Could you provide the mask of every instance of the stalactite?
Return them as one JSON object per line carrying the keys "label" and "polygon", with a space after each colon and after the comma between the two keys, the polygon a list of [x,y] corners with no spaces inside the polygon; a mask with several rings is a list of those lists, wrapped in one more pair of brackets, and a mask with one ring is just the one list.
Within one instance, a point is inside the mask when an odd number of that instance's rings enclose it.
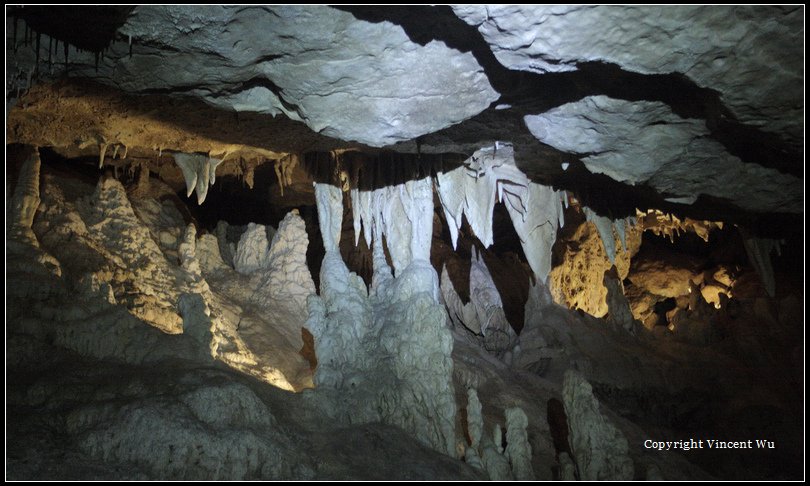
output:
{"label": "stalactite", "polygon": [[194,154],[176,153],[174,156],[175,163],[180,167],[185,179],[187,190],[186,196],[190,197],[192,193],[196,190],[198,204],[202,204],[206,199],[208,188],[214,184],[216,177],[216,167],[223,161],[200,154]]}
{"label": "stalactite", "polygon": [[613,223],[609,218],[596,214],[594,211],[587,207],[583,207],[584,212],[587,220],[591,222],[596,226],[603,244],[606,254],[611,264],[615,264],[616,247],[614,233],[613,234],[614,227]]}
{"label": "stalactite", "polygon": [[108,145],[107,143],[100,143],[99,146],[99,169],[102,169],[104,163],[106,152]]}

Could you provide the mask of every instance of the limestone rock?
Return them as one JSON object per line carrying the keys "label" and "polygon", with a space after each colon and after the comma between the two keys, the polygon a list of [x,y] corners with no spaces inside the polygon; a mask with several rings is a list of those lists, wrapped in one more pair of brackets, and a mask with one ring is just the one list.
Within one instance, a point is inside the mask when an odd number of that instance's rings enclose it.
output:
{"label": "limestone rock", "polygon": [[549,187],[530,182],[526,175],[515,166],[514,151],[512,145],[496,142],[495,147],[485,147],[478,150],[460,167],[446,173],[440,172],[437,176],[437,189],[451,235],[452,244],[455,248],[463,216],[467,219],[473,231],[486,248],[493,244],[492,224],[493,210],[496,201],[503,202],[506,206],[530,267],[538,278],[545,282],[551,266],[551,249],[555,241],[558,227],[563,226],[563,214],[560,194]]}
{"label": "limestone rock", "polygon": [[187,190],[186,196],[190,197],[192,193],[196,190],[198,204],[202,204],[205,200],[209,187],[214,184],[216,177],[216,167],[223,161],[220,159],[215,159],[205,155],[199,154],[195,154],[175,153],[174,160],[181,169],[186,182]]}
{"label": "limestone rock", "polygon": [[802,80],[801,45],[803,9],[788,7],[732,6],[682,6],[664,9],[653,6],[454,6],[455,13],[469,24],[477,27],[499,61],[508,68],[542,73],[577,70],[576,64],[593,61],[615,64],[626,70],[646,74],[682,73],[700,86],[717,90],[738,120],[787,137],[795,145],[802,141],[802,110],[790,100],[801,99]]}
{"label": "limestone rock", "polygon": [[[289,447],[285,436],[270,432],[275,421],[264,403],[248,388],[235,382],[222,384],[206,383],[191,387],[184,385],[187,391],[179,397],[152,396],[123,403],[92,403],[75,409],[67,416],[67,431],[78,436],[78,447],[92,457],[134,463],[144,466],[158,477],[181,479],[280,477],[291,477],[294,463],[297,459],[287,452]],[[156,448],[156,439],[161,446]]]}
{"label": "limestone rock", "polygon": [[304,221],[298,214],[298,210],[293,210],[280,222],[267,253],[264,268],[257,272],[260,276],[261,282],[257,288],[264,298],[269,297],[279,300],[289,300],[293,302],[302,310],[306,308],[306,300],[309,295],[315,293],[315,286],[306,263],[306,254],[309,243]]}
{"label": "limestone rock", "polygon": [[236,251],[236,246],[234,243],[230,242],[228,238],[229,226],[227,222],[220,220],[217,224],[215,231],[219,248],[219,251],[224,261],[228,266],[233,267],[234,263],[234,258]]}
{"label": "limestone rock", "polygon": [[455,290],[445,267],[442,272],[441,290],[444,301],[451,319],[456,326],[463,326],[479,338],[483,338],[482,344],[485,349],[496,356],[503,358],[511,351],[517,340],[517,335],[506,318],[500,296],[482,256],[473,247],[471,257],[471,263],[469,281],[470,286],[469,290],[470,302],[463,304]]}
{"label": "limestone rock", "polygon": [[619,329],[623,329],[631,334],[635,334],[637,329],[636,323],[628,301],[624,294],[622,282],[611,272],[606,272],[604,278],[604,284],[607,290],[608,317],[607,321]]}
{"label": "limestone rock", "polygon": [[222,272],[231,268],[223,261],[221,256],[218,242],[216,236],[209,234],[204,234],[197,239],[196,246],[196,253],[199,260],[202,271],[208,273]]}
{"label": "limestone rock", "polygon": [[201,267],[196,252],[196,228],[192,222],[187,228],[184,235],[183,240],[178,247],[178,251],[180,259],[181,266],[189,272],[193,276],[197,278],[201,278]]}
{"label": "limestone rock", "polygon": [[492,442],[491,438],[485,437],[481,443],[481,455],[484,465],[486,471],[489,476],[490,480],[497,481],[514,480],[515,478],[510,467],[508,459],[498,450],[498,446]]}
{"label": "limestone rock", "polygon": [[478,327],[484,337],[484,347],[489,351],[500,356],[514,347],[517,336],[504,314],[502,301],[495,285],[482,257],[473,248],[470,276],[470,302],[475,312]]}
{"label": "limestone rock", "polygon": [[567,452],[563,452],[559,454],[558,459],[560,470],[560,480],[567,481],[576,481],[576,466],[571,458]]}
{"label": "limestone rock", "polygon": [[31,229],[36,211],[40,203],[39,189],[40,169],[40,156],[37,148],[30,148],[30,153],[26,158],[21,169],[11,202],[11,228],[13,233],[30,241],[36,241]]}
{"label": "limestone rock", "polygon": [[662,255],[656,258],[649,256],[642,252],[634,262],[629,278],[633,285],[659,296],[676,298],[690,294],[690,286],[692,282],[699,283],[702,279],[699,273],[693,268],[693,264],[689,261],[676,255],[666,256]]}
{"label": "limestone rock", "polygon": [[504,455],[509,459],[516,480],[534,480],[535,478],[531,463],[531,457],[532,453],[527,434],[528,419],[523,410],[518,407],[512,407],[505,411],[507,430],[506,438],[508,443]]}
{"label": "limestone rock", "polygon": [[239,240],[234,257],[234,269],[238,272],[246,275],[252,273],[261,268],[265,268],[267,263],[267,255],[269,246],[268,242],[266,229],[264,225],[249,223],[248,227]]}
{"label": "limestone rock", "polygon": [[[337,241],[343,213],[340,188],[316,183],[316,198],[326,253],[321,266],[320,295],[311,295],[307,301],[308,312],[307,327],[313,334],[318,362],[314,382],[324,393],[340,393],[340,407],[324,411],[338,420],[352,423],[380,421],[397,425],[409,431],[421,442],[446,454],[455,452],[455,404],[452,380],[452,338],[446,326],[447,315],[438,299],[438,279],[429,262],[418,257],[418,244],[409,250],[414,259],[393,277],[382,252],[381,229],[375,222],[374,239],[374,274],[371,296],[367,293],[365,285],[356,274],[350,273],[337,250]],[[431,228],[432,211],[410,211],[410,228]],[[398,192],[400,197],[413,199],[401,204],[405,207],[418,206],[423,194],[418,190]],[[373,212],[386,218],[385,225],[395,221],[382,211],[387,202],[375,196]]]}
{"label": "limestone rock", "polygon": [[339,188],[329,184],[318,183],[314,183],[318,215],[318,219],[325,250],[328,252],[338,250],[340,241],[342,220],[343,215],[342,208],[342,194]]}
{"label": "limestone rock", "polygon": [[182,289],[181,277],[168,263],[149,231],[136,215],[121,183],[111,178],[101,178],[93,195],[79,201],[78,212],[87,229],[87,238],[96,243],[92,246],[102,254],[104,259],[117,267],[120,274],[114,287],[117,301],[124,302],[132,314],[167,332],[178,333],[181,329],[181,318],[176,314],[175,306]]}
{"label": "limestone rock", "polygon": [[470,387],[467,391],[467,421],[469,434],[471,441],[470,445],[472,449],[477,449],[482,437],[483,429],[483,418],[481,414],[481,404],[478,398],[476,390]]}
{"label": "limestone rock", "polygon": [[207,351],[212,341],[212,334],[211,330],[212,324],[210,317],[211,312],[204,299],[200,294],[187,294],[181,295],[178,305],[179,311],[183,318],[183,333],[191,337],[200,343],[202,349]]}
{"label": "limestone rock", "polygon": [[[690,198],[692,202],[701,194],[727,199],[741,208],[754,211],[800,212],[802,181],[797,177],[751,163],[745,163],[727,152],[721,144],[711,139],[704,121],[696,119],[684,119],[674,114],[668,106],[659,102],[617,100],[601,95],[590,97],[552,109],[542,115],[530,115],[525,118],[526,125],[538,139],[560,150],[586,155],[582,160],[591,172],[606,174],[617,181],[638,184],[646,183],[664,194]],[[714,177],[718,172],[735,176],[722,178]],[[750,191],[751,187],[758,187],[756,192]]]}
{"label": "limestone rock", "polygon": [[140,49],[130,58],[123,49],[108,82],[126,91],[162,90],[182,87],[187,93],[229,110],[261,112],[274,115],[281,113],[307,124],[313,131],[374,146],[381,146],[416,137],[457,123],[481,112],[498,97],[471,52],[462,53],[438,41],[420,45],[410,40],[403,28],[388,22],[375,23],[360,21],[349,13],[327,7],[283,6],[253,8],[204,6],[139,6],[119,31],[137,40]]}
{"label": "limestone rock", "polygon": [[565,373],[563,385],[563,401],[569,426],[571,446],[579,469],[580,480],[633,480],[634,475],[633,463],[629,455],[628,443],[622,432],[599,411],[599,403],[593,395],[591,386],[578,371],[570,370]]}
{"label": "limestone rock", "polygon": [[[593,222],[587,221],[578,223],[570,221],[565,234],[562,238],[565,244],[562,248],[563,253],[560,264],[552,269],[549,278],[549,287],[555,302],[570,308],[580,309],[596,317],[604,317],[608,311],[607,300],[607,290],[603,283],[603,276],[612,266],[601,236]],[[615,262],[620,280],[627,278],[630,268],[631,257],[637,253],[641,244],[641,230],[637,225],[626,229],[626,247],[619,242],[620,236],[611,230],[609,234],[614,237],[613,248],[623,248],[616,253]]]}

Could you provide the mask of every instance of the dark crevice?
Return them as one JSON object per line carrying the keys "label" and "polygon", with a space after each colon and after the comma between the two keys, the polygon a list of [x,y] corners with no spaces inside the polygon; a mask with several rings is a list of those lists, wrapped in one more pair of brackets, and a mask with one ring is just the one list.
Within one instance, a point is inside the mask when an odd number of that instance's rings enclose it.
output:
{"label": "dark crevice", "polygon": [[598,214],[613,219],[618,219],[635,215],[635,209],[645,210],[655,208],[683,219],[687,217],[697,220],[722,221],[727,224],[736,224],[742,226],[759,235],[770,238],[792,238],[802,233],[803,223],[803,215],[790,213],[756,213],[741,210],[727,200],[701,194],[693,205],[684,205],[668,202],[653,188],[642,184],[634,186],[616,181],[606,175],[591,173],[581,161],[572,161],[567,171],[561,173],[552,183],[555,188],[568,190],[583,204]]}
{"label": "dark crevice", "polygon": [[7,14],[15,19],[19,18],[25,21],[26,26],[38,34],[45,34],[80,49],[98,53],[103,51],[115,38],[117,30],[122,26],[135,6],[72,6],[52,5],[48,6],[28,5],[24,7],[16,6],[8,7]]}
{"label": "dark crevice", "polygon": [[753,162],[765,167],[771,168],[796,177],[804,179],[804,157],[802,152],[793,149],[778,136],[736,122],[732,120],[721,118],[713,125],[709,124],[712,137],[723,145],[729,153],[739,158],[745,162]]}
{"label": "dark crevice", "polygon": [[367,191],[400,184],[430,176],[435,176],[437,172],[451,170],[459,166],[467,157],[462,154],[449,153],[429,154],[414,154],[389,151],[380,151],[375,153],[359,152],[346,152],[336,156],[330,152],[318,152],[314,151],[305,153],[302,166],[312,180],[317,182],[339,186],[338,172],[344,172],[351,181],[351,187]]}

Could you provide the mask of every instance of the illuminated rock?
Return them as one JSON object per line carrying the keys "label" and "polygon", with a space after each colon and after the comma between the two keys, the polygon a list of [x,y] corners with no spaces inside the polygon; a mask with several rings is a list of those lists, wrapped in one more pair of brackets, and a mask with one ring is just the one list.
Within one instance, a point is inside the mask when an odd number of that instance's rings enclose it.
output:
{"label": "illuminated rock", "polygon": [[[313,333],[318,364],[315,373],[316,387],[339,392],[344,405],[327,412],[339,420],[351,422],[370,422],[379,420],[403,427],[426,445],[450,455],[455,451],[455,405],[452,381],[452,338],[445,325],[447,314],[438,302],[439,287],[435,272],[426,260],[415,258],[393,278],[383,256],[379,235],[383,228],[375,228],[374,253],[374,283],[370,296],[361,278],[348,271],[336,249],[342,215],[342,206],[339,188],[316,184],[319,215],[326,252],[321,268],[321,294],[309,296],[307,327]],[[400,226],[410,222],[416,230],[407,253],[420,253],[420,228],[430,228],[421,218],[432,220],[432,211],[418,211],[421,192],[415,187],[411,192],[399,191],[400,197],[411,196],[411,201],[396,203],[411,208],[409,220],[398,220]],[[382,212],[391,225],[390,213]],[[382,214],[378,205],[374,214]]]}
{"label": "illuminated rock", "polygon": [[267,266],[267,257],[269,246],[266,228],[264,225],[249,223],[247,229],[240,238],[234,257],[234,269],[238,272],[244,274],[249,274]]}

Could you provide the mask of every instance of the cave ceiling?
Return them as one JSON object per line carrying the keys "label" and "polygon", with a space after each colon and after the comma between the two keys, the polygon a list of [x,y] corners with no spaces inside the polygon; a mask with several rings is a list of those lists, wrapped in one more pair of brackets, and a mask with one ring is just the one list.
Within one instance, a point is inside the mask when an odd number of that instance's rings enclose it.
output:
{"label": "cave ceiling", "polygon": [[149,158],[166,151],[202,152],[226,159],[223,167],[298,153],[359,151],[374,155],[390,152],[468,156],[481,147],[512,143],[517,166],[533,180],[571,191],[595,208],[630,214],[636,207],[655,207],[705,218],[745,221],[799,221],[803,212],[804,80],[804,6],[689,6],[667,7],[468,6],[346,7],[282,6],[149,6],[127,7],[7,7],[7,142],[56,147],[64,152],[88,155],[106,143],[127,146],[131,156]]}

